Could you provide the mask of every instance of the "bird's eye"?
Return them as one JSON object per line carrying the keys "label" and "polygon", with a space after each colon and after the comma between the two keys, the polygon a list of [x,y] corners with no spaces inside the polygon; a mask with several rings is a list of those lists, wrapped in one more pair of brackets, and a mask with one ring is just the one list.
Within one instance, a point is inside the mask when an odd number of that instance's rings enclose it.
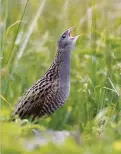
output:
{"label": "bird's eye", "polygon": [[65,33],[64,35],[62,35],[63,40],[66,36]]}

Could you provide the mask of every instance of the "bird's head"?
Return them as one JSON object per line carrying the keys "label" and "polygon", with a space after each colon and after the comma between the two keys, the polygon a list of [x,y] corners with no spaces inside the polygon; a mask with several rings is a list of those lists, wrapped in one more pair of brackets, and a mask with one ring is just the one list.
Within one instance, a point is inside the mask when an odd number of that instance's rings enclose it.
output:
{"label": "bird's head", "polygon": [[72,26],[72,27],[65,31],[60,37],[58,41],[58,48],[61,49],[65,49],[69,50],[69,51],[73,49],[78,38],[80,36],[78,35],[74,37],[71,36],[71,32],[74,28],[74,26]]}

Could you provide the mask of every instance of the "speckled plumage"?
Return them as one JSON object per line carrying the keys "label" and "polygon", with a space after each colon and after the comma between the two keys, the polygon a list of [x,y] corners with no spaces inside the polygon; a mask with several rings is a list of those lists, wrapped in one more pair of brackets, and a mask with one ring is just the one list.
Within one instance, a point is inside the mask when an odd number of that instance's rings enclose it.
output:
{"label": "speckled plumage", "polygon": [[[30,118],[31,116],[33,120],[37,117],[41,117],[45,115],[50,115],[54,112],[60,107],[62,106],[68,97],[70,88],[70,64],[71,52],[73,48],[78,37],[79,36],[73,37],[70,36],[70,33],[73,28],[73,27],[68,30],[62,34],[58,42],[58,47],[56,56],[52,64],[48,70],[42,78],[35,83],[32,87],[28,89],[25,93],[20,99],[14,110],[13,115],[13,116],[18,115],[21,119],[26,118]],[[66,36],[67,37],[64,42],[64,40],[63,36]]]}

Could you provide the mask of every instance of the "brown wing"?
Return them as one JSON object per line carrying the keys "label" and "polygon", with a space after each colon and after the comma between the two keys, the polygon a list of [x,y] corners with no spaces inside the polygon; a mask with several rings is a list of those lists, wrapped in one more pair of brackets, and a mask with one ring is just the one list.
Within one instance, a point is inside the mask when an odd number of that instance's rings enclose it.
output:
{"label": "brown wing", "polygon": [[[44,115],[49,113],[49,110],[50,109],[46,108],[47,105],[46,105],[48,101],[53,101],[54,95],[56,95],[58,88],[58,80],[51,81],[43,78],[43,79],[37,81],[35,85],[34,85],[29,89],[26,92],[22,97],[17,105],[13,114],[14,115],[18,114],[21,119],[25,118],[36,117],[40,117]],[[46,110],[47,109],[48,109],[48,111]]]}

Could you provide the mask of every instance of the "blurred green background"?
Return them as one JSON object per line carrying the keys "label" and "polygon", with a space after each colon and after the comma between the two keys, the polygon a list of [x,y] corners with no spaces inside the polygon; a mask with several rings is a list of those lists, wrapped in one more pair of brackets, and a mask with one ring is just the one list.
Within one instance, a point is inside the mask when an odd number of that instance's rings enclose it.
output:
{"label": "blurred green background", "polygon": [[[19,125],[19,123],[13,123],[7,122],[13,109],[19,98],[25,91],[28,88],[43,75],[51,64],[56,53],[56,46],[58,38],[63,31],[74,25],[75,27],[72,35],[80,34],[80,37],[77,42],[76,47],[72,54],[71,69],[71,90],[70,95],[64,106],[50,117],[46,119],[42,119],[38,125],[39,128],[58,130],[78,131],[84,132],[84,138],[89,135],[89,136],[90,142],[86,141],[84,147],[74,147],[78,145],[73,145],[72,150],[68,149],[70,145],[70,141],[65,147],[59,149],[56,147],[50,147],[46,153],[52,153],[54,150],[61,153],[69,153],[74,150],[80,153],[101,153],[101,149],[105,146],[104,153],[121,153],[121,129],[120,131],[121,121],[121,40],[121,0],[73,0],[5,0],[1,0],[0,18],[0,52],[1,68],[0,72],[1,76],[1,103],[2,101],[0,117],[2,121],[3,131],[3,153],[25,153],[18,140],[16,148],[15,146],[16,140],[11,141],[14,130],[15,132],[14,137],[18,136],[22,139],[22,133],[24,128]],[[103,131],[110,128],[110,142],[106,139],[106,143],[96,138],[94,140],[92,137],[95,133],[95,129],[102,131],[102,124],[104,129]],[[33,153],[38,153],[42,150],[38,149]],[[33,127],[33,123],[28,125]],[[6,144],[6,142],[11,142],[11,144]],[[112,147],[111,151],[108,147]],[[92,146],[89,146],[91,141]]]}

